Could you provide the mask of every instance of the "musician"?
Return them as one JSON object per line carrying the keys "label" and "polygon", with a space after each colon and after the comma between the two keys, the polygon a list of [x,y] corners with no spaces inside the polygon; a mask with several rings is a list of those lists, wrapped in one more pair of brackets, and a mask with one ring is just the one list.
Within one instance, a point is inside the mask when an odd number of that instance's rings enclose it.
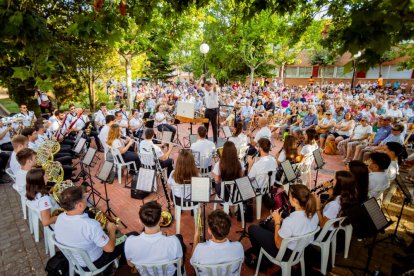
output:
{"label": "musician", "polygon": [[243,130],[246,131],[247,129],[247,124],[252,120],[254,111],[253,107],[250,104],[250,100],[247,100],[246,99],[245,104],[241,109],[241,120],[243,123]]}
{"label": "musician", "polygon": [[74,104],[70,104],[69,107],[69,112],[67,118],[67,124],[66,122],[67,126],[68,126],[78,118],[78,114],[77,114],[75,105]]}
{"label": "musician", "polygon": [[129,119],[129,112],[127,110],[127,106],[125,104],[121,104],[120,106],[120,110],[122,115],[122,119],[125,121],[128,121]]}
{"label": "musician", "polygon": [[13,129],[12,125],[11,124],[6,126],[3,123],[3,122],[0,117],[0,149],[4,151],[13,151],[13,148],[11,142],[11,137],[10,133]]}
{"label": "musician", "polygon": [[167,118],[164,112],[164,108],[163,105],[159,104],[158,104],[155,109],[156,113],[154,119],[154,127],[155,127],[161,132],[165,131],[169,131],[172,132],[171,142],[173,141],[177,131],[175,127],[172,126],[167,123]]}
{"label": "musician", "polygon": [[[137,236],[129,236],[125,242],[125,256],[129,266],[136,267],[141,275],[147,275],[139,264],[168,262],[185,256],[185,246],[181,235],[178,234],[174,236],[164,236],[160,229],[161,215],[162,210],[160,204],[155,201],[150,201],[141,206],[139,213],[139,219],[145,225],[144,232]],[[156,275],[166,275],[170,276],[175,275],[176,269],[175,265],[171,264],[167,267],[166,274],[158,267]],[[184,260],[181,265],[184,267]]]}
{"label": "musician", "polygon": [[109,114],[116,116],[115,113],[118,111],[120,111],[120,104],[118,102],[114,102],[114,107],[113,109],[109,111]]}
{"label": "musician", "polygon": [[18,174],[17,173],[21,168],[20,164],[18,162],[16,157],[17,153],[23,149],[28,147],[28,139],[26,136],[20,135],[15,135],[12,140],[13,151],[10,158],[10,168],[14,175]]}
{"label": "musician", "polygon": [[41,113],[46,113],[46,109],[49,111],[47,112],[51,112],[52,107],[51,102],[49,98],[45,92],[38,90],[36,90],[35,95],[35,96],[37,99],[38,104],[41,110]]}
{"label": "musician", "polygon": [[207,169],[209,168],[209,171],[211,171],[211,165],[212,167],[211,161],[212,161],[211,157],[215,151],[216,147],[214,143],[206,139],[207,135],[207,130],[204,126],[200,126],[197,130],[198,135],[198,139],[195,143],[191,144],[191,145],[190,149],[194,152],[198,152],[200,161],[199,159],[200,168]]}
{"label": "musician", "polygon": [[[66,211],[59,215],[55,223],[54,230],[56,240],[61,243],[69,246],[85,250],[93,263],[97,268],[101,268],[116,258],[122,256],[120,260],[120,264],[125,263],[125,258],[121,255],[124,250],[124,242],[115,246],[116,238],[116,232],[117,226],[113,223],[108,221],[106,227],[108,234],[105,233],[98,221],[90,218],[84,211],[88,205],[87,201],[88,193],[85,193],[82,186],[75,186],[64,190],[61,194],[60,199],[60,205]],[[80,256],[75,256],[82,267],[86,265]],[[108,269],[110,271],[111,265]]]}
{"label": "musician", "polygon": [[385,190],[390,187],[390,183],[387,170],[391,162],[390,157],[386,153],[380,152],[372,152],[369,156],[366,163],[370,172],[369,175],[369,181],[368,194],[369,198],[373,197],[377,199],[382,199],[382,195]]}
{"label": "musician", "polygon": [[[72,128],[71,128],[67,130],[71,133],[75,133],[85,129],[86,127],[86,123],[90,121],[89,120],[87,116],[82,113],[84,112],[82,108],[77,108],[76,111],[77,116],[75,120],[71,122]],[[92,130],[90,134],[90,136],[94,137],[96,146],[99,152],[103,152],[103,148],[99,139],[97,131]],[[88,136],[85,137],[88,142],[90,145],[91,138]]]}
{"label": "musician", "polygon": [[216,85],[216,81],[212,75],[211,79],[207,79],[204,83],[204,87],[201,87],[201,80],[205,77],[204,73],[200,78],[196,84],[196,88],[202,91],[204,95],[205,102],[206,108],[204,117],[210,121],[204,124],[208,132],[210,122],[213,130],[213,139],[214,143],[217,143],[217,137],[218,133],[217,124],[218,124],[217,120],[219,104],[218,101],[218,89]]}
{"label": "musician", "polygon": [[[277,166],[276,161],[274,157],[269,155],[271,147],[271,143],[269,139],[265,138],[261,138],[258,142],[259,152],[259,157],[256,162],[250,155],[247,160],[248,162],[248,178],[254,178],[260,175],[268,173],[270,171],[275,171]],[[263,183],[256,183],[259,184],[265,184]],[[257,188],[262,188],[260,187],[254,187]]]}
{"label": "musician", "polygon": [[33,111],[28,111],[27,105],[23,104],[21,105],[20,106],[20,114],[24,115],[23,116],[23,121],[22,123],[24,127],[27,127],[31,125],[32,121],[35,121],[36,119],[36,117]]}
{"label": "musician", "polygon": [[99,136],[99,138],[103,146],[105,157],[108,152],[108,147],[107,143],[108,135],[111,125],[115,123],[115,116],[110,114],[108,114],[107,116],[106,114],[105,120],[106,124],[104,125],[100,131]]}
{"label": "musician", "polygon": [[[38,138],[37,139],[35,143],[36,143],[38,147],[42,145],[42,143],[43,143],[48,140],[51,140],[51,138],[49,138],[46,132],[45,125],[44,127],[43,123],[36,123],[34,127],[34,128],[37,133]],[[62,144],[61,143],[59,152],[55,154],[55,157],[69,156],[72,157],[72,146],[71,146],[67,144]]]}
{"label": "musician", "polygon": [[244,123],[240,122],[236,124],[236,128],[232,131],[233,136],[229,137],[228,140],[234,143],[240,155],[240,150],[248,145],[248,138],[243,132],[243,124]]}
{"label": "musician", "polygon": [[135,109],[131,111],[133,115],[129,121],[129,125],[128,129],[132,132],[133,136],[137,138],[141,138],[143,131],[143,121],[138,110],[136,109]]}
{"label": "musician", "polygon": [[173,169],[173,160],[169,157],[172,151],[173,147],[169,145],[167,152],[163,153],[161,149],[156,145],[154,145],[152,140],[154,137],[154,130],[151,128],[149,128],[145,130],[144,134],[145,140],[141,141],[139,147],[139,151],[140,153],[151,154],[153,153],[152,148],[154,148],[156,155],[160,162],[161,167],[163,168],[167,168],[167,175],[170,175]]}
{"label": "musician", "polygon": [[[333,185],[333,189],[328,190],[329,197],[327,201],[322,205],[320,196],[317,196],[316,199],[317,213],[321,229],[324,227],[325,223],[332,219],[343,217],[347,215],[347,211],[358,204],[358,195],[355,178],[351,172],[347,171],[336,171],[334,179],[333,184],[325,183],[323,187],[325,188],[329,186],[329,185]],[[335,230],[332,225],[330,230]]]}
{"label": "musician", "polygon": [[[121,129],[119,125],[115,123],[111,125],[108,133],[107,144],[110,149],[118,149],[122,156],[125,162],[131,162],[131,161],[135,162],[137,170],[138,168],[139,170],[141,163],[137,153],[132,151],[127,150],[134,144],[134,140],[128,137],[127,136],[125,140],[121,138]],[[131,171],[132,175],[136,172]],[[108,156],[107,159],[109,159]]]}
{"label": "musician", "polygon": [[[258,257],[261,248],[264,248],[271,256],[275,257],[280,249],[283,239],[305,235],[316,230],[318,226],[318,217],[316,213],[317,206],[315,197],[305,185],[290,185],[289,190],[289,203],[296,210],[284,219],[282,219],[280,209],[272,212],[272,217],[275,227],[273,232],[256,224],[252,224],[248,230],[250,240],[252,247],[245,252],[245,263],[250,267],[256,267],[257,259],[253,258],[252,254]],[[288,243],[286,251],[283,259],[287,260],[291,255],[297,243],[293,241]],[[270,263],[264,255],[260,266],[265,267]]]}
{"label": "musician", "polygon": [[[232,242],[227,238],[231,228],[231,221],[230,216],[221,210],[215,210],[209,214],[207,218],[208,229],[207,230],[209,235],[211,235],[211,239],[203,243],[199,243],[199,227],[196,227],[195,235],[194,236],[193,251],[190,263],[192,264],[207,265],[217,265],[225,263],[229,263],[237,260],[243,258],[244,254],[243,247],[241,243],[237,241],[236,242]],[[229,275],[240,275],[239,267],[236,263],[229,272]],[[207,271],[199,271],[200,275],[208,275]]]}
{"label": "musician", "polygon": [[46,185],[46,180],[45,171],[41,168],[32,168],[27,172],[26,181],[27,179],[26,191],[27,205],[31,208],[35,209],[39,212],[41,221],[43,226],[48,226],[53,224],[57,221],[57,216],[52,216],[52,212],[57,208],[56,202],[49,196],[49,192]]}
{"label": "musician", "polygon": [[367,166],[364,162],[357,160],[351,160],[346,166],[347,170],[348,170],[354,175],[357,191],[359,204],[361,204],[367,200],[368,200],[368,195],[369,175],[369,171]]}
{"label": "musician", "polygon": [[26,176],[28,171],[34,167],[35,163],[36,151],[35,153],[32,149],[26,148],[25,148],[21,150],[16,154],[16,158],[20,166],[20,168],[15,175],[16,179],[14,185],[13,183],[13,187],[20,195],[25,196],[26,192]]}
{"label": "musician", "polygon": [[143,117],[144,113],[146,112],[145,107],[145,101],[143,100],[141,101],[139,101],[137,105],[137,109],[140,115],[140,117]]}
{"label": "musician", "polygon": [[121,111],[116,111],[114,115],[115,115],[115,124],[118,124],[121,129],[122,136],[127,136],[127,131],[126,131],[128,127],[128,120],[126,120],[124,119]]}
{"label": "musician", "polygon": [[250,137],[250,144],[254,147],[261,138],[266,138],[270,140],[272,135],[270,128],[268,126],[268,122],[266,118],[265,117],[261,117],[258,122],[259,130],[255,135],[254,139],[253,140],[251,134],[249,135]]}
{"label": "musician", "polygon": [[105,124],[106,124],[105,119],[106,115],[108,115],[107,108],[105,103],[100,103],[100,109],[96,114],[95,119],[94,119],[96,127],[97,127],[100,131]]}
{"label": "musician", "polygon": [[57,134],[55,136],[57,139],[61,144],[68,145],[72,148],[75,144],[75,142],[73,138],[69,136],[64,136],[65,132],[66,133],[69,126],[70,125],[68,121],[69,113],[65,115],[64,111],[58,110],[54,113],[56,114],[56,118],[57,120],[52,123],[51,130],[53,132]]}

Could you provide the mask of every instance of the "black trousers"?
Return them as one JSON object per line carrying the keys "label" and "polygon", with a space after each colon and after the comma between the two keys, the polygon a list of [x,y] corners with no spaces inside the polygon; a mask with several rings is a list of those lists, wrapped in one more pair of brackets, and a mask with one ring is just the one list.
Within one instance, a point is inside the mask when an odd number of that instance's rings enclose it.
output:
{"label": "black trousers", "polygon": [[173,141],[177,131],[176,128],[168,124],[162,124],[157,126],[158,131],[162,132],[163,131],[168,131],[172,132],[171,142]]}
{"label": "black trousers", "polygon": [[10,155],[9,154],[5,152],[1,152],[0,155],[0,176],[2,176],[5,170],[7,163],[8,165],[8,161],[10,157]]}
{"label": "black trousers", "polygon": [[205,118],[209,119],[209,122],[208,122],[204,124],[207,129],[207,131],[208,133],[209,125],[211,123],[213,131],[213,140],[216,144],[217,143],[218,131],[217,127],[218,123],[217,120],[218,112],[218,108],[213,108],[215,109],[206,109],[205,112]]}
{"label": "black trousers", "polygon": [[138,171],[141,165],[141,163],[138,154],[134,152],[130,151],[126,151],[122,156],[125,162],[129,162],[134,161],[136,165]]}
{"label": "black trousers", "polygon": [[98,136],[98,132],[96,131],[91,131],[90,135],[85,135],[86,137],[86,141],[87,139],[88,144],[90,144],[91,140],[90,136],[91,136],[94,137],[97,149],[101,149],[103,148],[100,141]]}
{"label": "black trousers", "polygon": [[167,159],[163,161],[160,160],[160,164],[162,168],[167,168],[167,178],[168,178],[173,170],[173,161],[170,157],[169,159]]}
{"label": "black trousers", "polygon": [[3,151],[13,151],[13,147],[11,143],[12,142],[10,142],[0,145],[0,149]]}

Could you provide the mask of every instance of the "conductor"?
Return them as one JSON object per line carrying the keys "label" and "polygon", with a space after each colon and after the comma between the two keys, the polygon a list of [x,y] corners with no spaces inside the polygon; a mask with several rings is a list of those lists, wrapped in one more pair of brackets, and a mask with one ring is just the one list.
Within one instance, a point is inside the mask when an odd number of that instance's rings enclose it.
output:
{"label": "conductor", "polygon": [[218,90],[216,86],[216,81],[213,76],[209,79],[204,80],[204,87],[200,86],[201,82],[205,75],[203,74],[200,78],[196,84],[197,89],[199,89],[203,92],[206,106],[205,113],[205,117],[210,121],[208,122],[204,124],[206,128],[208,134],[209,124],[211,122],[212,127],[213,131],[213,139],[214,143],[217,143],[217,138],[218,134],[217,125],[218,124],[217,119],[219,106],[218,101]]}

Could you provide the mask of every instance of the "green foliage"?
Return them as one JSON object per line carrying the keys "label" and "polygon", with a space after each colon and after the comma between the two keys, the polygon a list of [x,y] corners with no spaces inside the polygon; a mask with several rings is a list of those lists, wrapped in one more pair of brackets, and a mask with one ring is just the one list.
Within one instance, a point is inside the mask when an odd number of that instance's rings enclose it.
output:
{"label": "green foliage", "polygon": [[17,104],[17,103],[10,99],[0,99],[0,104],[2,104],[9,112],[14,113],[20,112],[19,107]]}

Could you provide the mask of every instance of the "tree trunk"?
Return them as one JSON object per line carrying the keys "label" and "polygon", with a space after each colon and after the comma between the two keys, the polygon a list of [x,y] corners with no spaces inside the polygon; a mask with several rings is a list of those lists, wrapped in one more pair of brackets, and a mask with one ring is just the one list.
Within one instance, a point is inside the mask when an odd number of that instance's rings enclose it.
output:
{"label": "tree trunk", "polygon": [[250,91],[252,91],[253,84],[254,78],[254,74],[255,70],[254,66],[250,66],[250,71],[251,69],[250,76]]}
{"label": "tree trunk", "polygon": [[128,104],[129,109],[131,109],[133,108],[133,104],[132,85],[132,72],[131,67],[132,55],[128,55],[124,56],[125,60],[126,76],[127,86]]}
{"label": "tree trunk", "polygon": [[379,78],[382,74],[382,63],[380,63],[379,66]]}
{"label": "tree trunk", "polygon": [[92,67],[89,67],[88,78],[88,82],[87,86],[88,86],[89,97],[89,101],[90,109],[91,113],[95,111],[96,104],[95,85],[93,74],[93,70]]}
{"label": "tree trunk", "polygon": [[325,66],[321,66],[321,87],[324,83],[324,76]]}
{"label": "tree trunk", "polygon": [[280,68],[280,78],[283,85],[285,84],[285,79],[284,81],[285,77],[285,63],[282,63],[281,67]]}

